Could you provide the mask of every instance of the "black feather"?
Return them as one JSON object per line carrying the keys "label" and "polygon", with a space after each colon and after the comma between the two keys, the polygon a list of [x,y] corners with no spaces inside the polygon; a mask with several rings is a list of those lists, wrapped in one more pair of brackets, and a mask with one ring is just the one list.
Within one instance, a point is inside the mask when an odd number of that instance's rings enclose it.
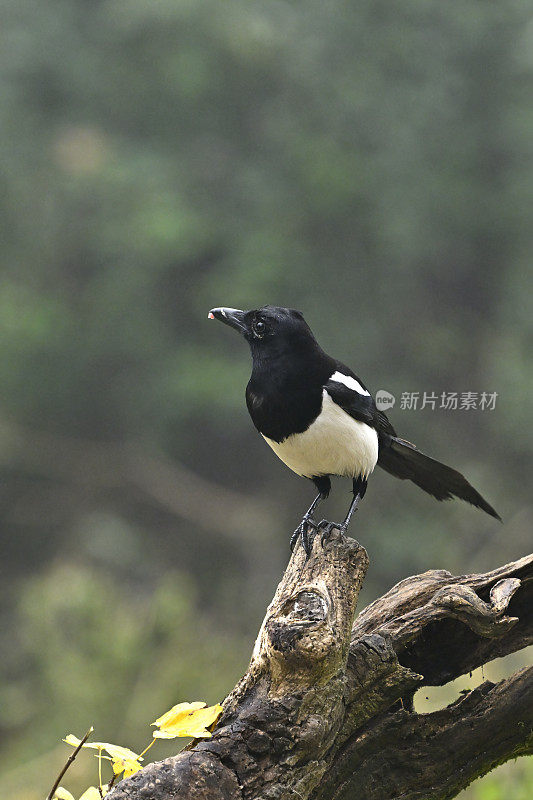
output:
{"label": "black feather", "polygon": [[448,466],[429,457],[421,452],[411,443],[397,437],[390,437],[390,441],[380,441],[378,465],[394,476],[401,479],[409,479],[426,492],[440,501],[450,499],[455,496],[481,509],[493,517],[501,521],[500,517],[492,507],[468,481],[462,474]]}
{"label": "black feather", "polygon": [[[284,307],[265,306],[251,311],[217,308],[210,312],[212,316],[239,330],[250,345],[253,361],[252,373],[246,391],[247,406],[254,425],[268,440],[278,443],[309,430],[322,411],[324,389],[335,404],[357,421],[363,423],[376,431],[379,445],[378,465],[397,478],[408,479],[439,501],[458,497],[499,520],[499,515],[459,472],[421,453],[414,445],[398,437],[386,414],[377,407],[373,398],[360,379],[351,369],[322,350],[300,312]],[[317,475],[311,457],[307,474],[329,481],[329,476]],[[342,376],[358,381],[359,389],[348,381]],[[340,373],[341,380],[333,379],[334,373]],[[324,494],[323,488],[317,484],[319,491]]]}

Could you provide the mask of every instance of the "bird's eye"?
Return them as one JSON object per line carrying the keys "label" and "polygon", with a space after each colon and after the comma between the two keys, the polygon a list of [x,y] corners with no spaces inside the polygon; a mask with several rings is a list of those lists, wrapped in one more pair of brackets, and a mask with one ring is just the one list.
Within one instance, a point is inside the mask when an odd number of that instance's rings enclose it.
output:
{"label": "bird's eye", "polygon": [[261,320],[256,320],[253,324],[253,331],[256,337],[261,338],[264,334],[266,327],[265,323]]}

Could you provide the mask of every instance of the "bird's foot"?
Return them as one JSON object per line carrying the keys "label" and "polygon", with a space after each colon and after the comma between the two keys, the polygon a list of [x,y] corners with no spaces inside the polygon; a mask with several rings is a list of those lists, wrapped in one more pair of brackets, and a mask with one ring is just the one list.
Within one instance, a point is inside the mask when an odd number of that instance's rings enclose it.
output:
{"label": "bird's foot", "polygon": [[331,537],[334,531],[338,531],[341,536],[345,534],[346,528],[343,524],[329,521],[324,518],[318,525],[318,530],[321,531],[321,546],[324,547]]}
{"label": "bird's foot", "polygon": [[339,537],[344,537],[346,534],[348,526],[345,522],[341,523],[331,522],[324,519],[318,524],[317,531],[321,531],[321,546],[324,547],[332,537],[335,531],[338,531]]}
{"label": "bird's foot", "polygon": [[313,520],[311,516],[305,515],[301,522],[291,537],[290,542],[291,553],[293,551],[298,539],[300,539],[306,555],[306,559],[308,558],[311,552],[314,535],[318,529],[317,523]]}

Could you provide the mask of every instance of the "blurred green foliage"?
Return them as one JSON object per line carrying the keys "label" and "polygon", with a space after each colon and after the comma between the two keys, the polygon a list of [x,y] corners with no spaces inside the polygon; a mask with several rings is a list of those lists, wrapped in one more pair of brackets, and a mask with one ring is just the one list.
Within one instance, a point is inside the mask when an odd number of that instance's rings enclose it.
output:
{"label": "blurred green foliage", "polygon": [[[0,722],[0,789],[23,800],[42,799],[67,746],[53,745],[69,729],[80,734],[93,723],[100,738],[135,747],[143,743],[144,726],[175,701],[222,699],[244,668],[255,632],[287,556],[287,539],[312,493],[268,452],[251,427],[242,401],[249,356],[236,335],[204,319],[213,305],[253,307],[269,302],[301,308],[324,347],[351,365],[374,391],[498,391],[494,412],[402,411],[397,404],[390,417],[404,436],[465,472],[505,518],[504,528],[458,503],[438,506],[416,489],[376,474],[355,524],[372,560],[364,594],[367,601],[407,574],[435,567],[464,572],[492,567],[529,550],[532,512],[528,473],[533,442],[531,421],[533,327],[531,254],[532,28],[530,7],[524,0],[390,3],[383,0],[283,2],[159,0],[2,0],[1,12],[0,223],[0,495],[3,538],[0,647],[3,653]],[[504,767],[468,790],[476,800],[522,800],[532,774]],[[273,522],[273,529],[232,518],[246,497]],[[344,512],[348,487],[339,482],[326,512],[331,519]]]}
{"label": "blurred green foliage", "polygon": [[[14,794],[22,799],[45,796],[46,783],[67,759],[67,747],[58,744],[68,731],[84,732],[92,720],[96,720],[100,737],[110,732],[140,752],[151,740],[150,722],[173,705],[176,698],[195,698],[200,691],[203,698],[215,701],[227,694],[227,675],[238,675],[245,670],[247,654],[238,638],[221,632],[196,608],[195,593],[188,576],[169,571],[149,594],[125,590],[91,569],[72,563],[56,563],[40,578],[25,581],[19,589],[13,641],[5,662],[12,680],[0,690],[0,720],[3,729],[12,731],[5,743],[4,759],[16,765],[12,775],[8,769],[2,791],[8,796]],[[96,779],[96,761],[83,753],[74,776],[80,791]],[[157,743],[150,760],[168,755],[177,749],[176,742]],[[49,762],[44,764],[40,754],[49,752]],[[64,718],[68,707],[69,719]]]}

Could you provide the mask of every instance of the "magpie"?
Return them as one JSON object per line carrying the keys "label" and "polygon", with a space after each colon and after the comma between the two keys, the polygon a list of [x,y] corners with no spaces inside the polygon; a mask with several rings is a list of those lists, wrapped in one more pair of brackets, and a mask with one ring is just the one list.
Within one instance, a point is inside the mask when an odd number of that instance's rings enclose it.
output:
{"label": "magpie", "polygon": [[[352,517],[365,493],[368,479],[376,464],[395,477],[410,480],[439,501],[457,497],[481,509],[496,519],[500,516],[459,472],[423,454],[410,442],[399,437],[384,412],[378,409],[370,392],[352,370],[323,351],[300,311],[268,305],[258,309],[247,311],[224,307],[212,308],[208,315],[239,331],[250,344],[253,364],[251,376],[246,389],[246,404],[255,427],[280,459],[297,474],[312,480],[318,492],[291,538],[292,549],[299,537],[307,554],[311,548],[310,533],[323,528],[322,542],[335,527],[345,534]],[[331,490],[331,476],[344,476],[352,479],[353,498],[343,523],[315,522],[312,515]]]}

